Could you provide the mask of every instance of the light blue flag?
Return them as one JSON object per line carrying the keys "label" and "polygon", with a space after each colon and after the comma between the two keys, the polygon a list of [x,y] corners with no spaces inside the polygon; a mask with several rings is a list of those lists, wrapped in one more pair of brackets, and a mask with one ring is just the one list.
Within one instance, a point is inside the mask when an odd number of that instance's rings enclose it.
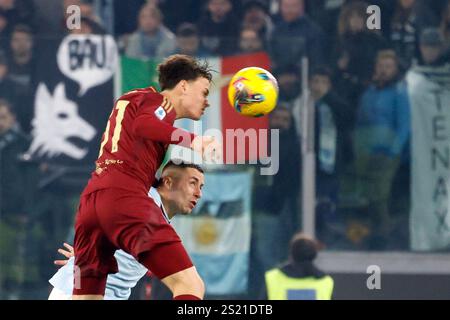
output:
{"label": "light blue flag", "polygon": [[224,172],[205,173],[205,186],[203,190],[203,195],[194,212],[189,216],[177,216],[172,222],[183,242],[206,286],[206,293],[210,295],[221,295],[246,294],[248,285],[249,256],[251,229],[251,204],[252,172]]}

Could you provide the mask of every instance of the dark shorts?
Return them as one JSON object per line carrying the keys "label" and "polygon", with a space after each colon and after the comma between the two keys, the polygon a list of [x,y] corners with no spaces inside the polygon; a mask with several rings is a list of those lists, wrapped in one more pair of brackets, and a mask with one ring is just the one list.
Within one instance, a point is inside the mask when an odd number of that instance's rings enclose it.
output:
{"label": "dark shorts", "polygon": [[193,265],[176,232],[166,220],[160,207],[156,205],[154,201],[145,194],[137,194],[131,191],[110,188],[100,190],[81,196],[75,223],[75,239],[74,244],[75,252],[74,289],[73,293],[77,295],[97,294],[104,295],[107,274],[120,272],[113,254],[119,248],[132,255],[156,276],[161,279],[175,273],[189,268]]}

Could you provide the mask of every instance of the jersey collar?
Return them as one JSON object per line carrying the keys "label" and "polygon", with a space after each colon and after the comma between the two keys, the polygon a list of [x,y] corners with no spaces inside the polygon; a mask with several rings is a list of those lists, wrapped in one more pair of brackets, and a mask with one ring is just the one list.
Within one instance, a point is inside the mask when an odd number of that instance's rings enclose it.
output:
{"label": "jersey collar", "polygon": [[166,220],[170,223],[170,220],[167,214],[162,201],[161,197],[156,188],[152,187],[151,187],[149,192],[148,194],[154,201],[162,210],[164,216]]}

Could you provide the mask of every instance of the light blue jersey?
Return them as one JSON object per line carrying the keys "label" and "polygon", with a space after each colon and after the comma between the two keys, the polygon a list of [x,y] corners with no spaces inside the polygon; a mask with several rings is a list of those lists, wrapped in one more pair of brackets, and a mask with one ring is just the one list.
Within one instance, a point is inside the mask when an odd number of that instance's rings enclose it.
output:
{"label": "light blue jersey", "polygon": [[[104,300],[127,300],[131,293],[131,289],[135,287],[138,281],[147,273],[147,269],[142,265],[133,257],[122,250],[117,250],[114,256],[117,262],[119,272],[113,274],[109,274],[107,278]],[[73,285],[74,281],[73,276],[74,262],[74,258],[72,257],[65,266],[61,267],[58,271],[49,281],[52,286],[68,296],[72,296]],[[170,222],[162,204],[162,201],[159,194],[155,188],[151,188],[149,194],[149,195],[162,210],[164,215],[168,222]]]}
{"label": "light blue jersey", "polygon": [[[130,255],[121,250],[117,250],[114,256],[117,261],[119,272],[115,274],[108,274],[104,299],[107,300],[127,300],[131,293],[131,289],[135,287],[138,281],[147,273],[147,269],[138,262]],[[68,296],[72,296],[73,285],[74,281],[73,276],[74,262],[74,258],[72,257],[65,266],[61,267],[58,271],[49,281],[53,287],[61,291]]]}

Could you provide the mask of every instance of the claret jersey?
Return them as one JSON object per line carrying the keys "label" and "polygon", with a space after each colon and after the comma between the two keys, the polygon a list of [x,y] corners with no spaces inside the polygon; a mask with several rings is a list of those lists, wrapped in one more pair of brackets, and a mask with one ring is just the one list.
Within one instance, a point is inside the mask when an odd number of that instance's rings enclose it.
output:
{"label": "claret jersey", "polygon": [[87,194],[100,189],[109,188],[120,188],[147,193],[154,181],[156,172],[163,160],[169,144],[177,144],[188,148],[195,136],[187,131],[173,127],[176,115],[173,105],[162,95],[153,88],[148,88],[134,90],[125,94],[117,100],[109,118],[102,140],[98,159],[96,163],[96,168],[83,193]]}

